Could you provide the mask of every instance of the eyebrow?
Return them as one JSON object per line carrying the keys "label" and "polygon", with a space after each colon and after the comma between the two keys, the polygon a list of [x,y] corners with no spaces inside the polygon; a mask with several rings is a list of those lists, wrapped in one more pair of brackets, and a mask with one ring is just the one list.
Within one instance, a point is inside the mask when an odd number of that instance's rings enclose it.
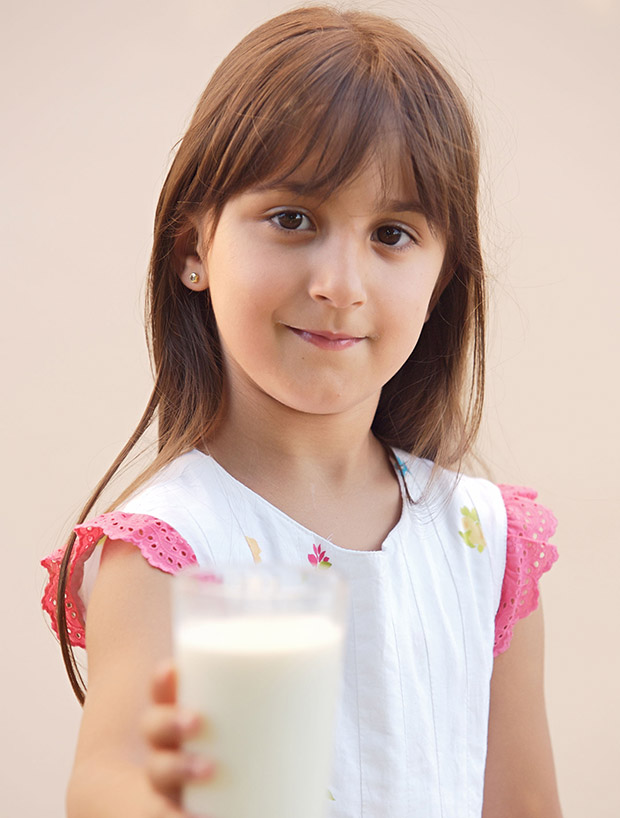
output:
{"label": "eyebrow", "polygon": [[308,196],[307,190],[308,184],[301,181],[296,181],[291,179],[287,179],[280,182],[265,181],[254,186],[251,189],[257,192],[274,191],[285,191],[300,195],[304,194]]}
{"label": "eyebrow", "polygon": [[391,200],[384,200],[379,203],[379,210],[381,211],[385,210],[393,212],[412,212],[426,215],[427,212],[419,200],[415,199],[407,200],[393,199]]}
{"label": "eyebrow", "polygon": [[[407,212],[418,213],[425,216],[427,215],[427,211],[418,199],[383,199],[378,204],[375,212],[378,213],[386,211],[402,213]],[[309,193],[307,189],[308,185],[303,182],[290,179],[274,184],[266,181],[253,187],[254,191],[258,192],[275,191],[285,191],[297,195],[303,195],[311,197],[316,194]]]}

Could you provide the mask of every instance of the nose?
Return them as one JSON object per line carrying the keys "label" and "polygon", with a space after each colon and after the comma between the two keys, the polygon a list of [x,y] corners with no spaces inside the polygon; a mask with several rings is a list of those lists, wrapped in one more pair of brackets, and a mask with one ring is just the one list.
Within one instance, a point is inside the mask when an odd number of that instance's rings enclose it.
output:
{"label": "nose", "polygon": [[354,242],[343,238],[334,237],[331,241],[326,241],[315,261],[311,276],[309,291],[312,298],[317,301],[328,302],[335,308],[342,309],[361,306],[366,302],[366,273],[362,250],[354,246]]}

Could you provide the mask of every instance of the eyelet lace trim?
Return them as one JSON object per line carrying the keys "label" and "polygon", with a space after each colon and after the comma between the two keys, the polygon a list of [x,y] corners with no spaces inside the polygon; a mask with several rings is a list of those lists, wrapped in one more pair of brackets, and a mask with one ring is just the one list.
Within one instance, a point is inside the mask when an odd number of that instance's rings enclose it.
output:
{"label": "eyelet lace trim", "polygon": [[[70,560],[68,581],[64,600],[66,612],[67,630],[71,645],[85,648],[85,606],[79,594],[84,575],[84,564],[99,543],[106,537],[112,540],[122,540],[136,545],[149,564],[167,573],[175,574],[187,565],[196,564],[196,557],[192,549],[175,529],[158,519],[149,515],[114,512],[108,512],[75,527],[76,538]],[[65,549],[64,545],[40,562],[49,572],[49,579],[44,591],[42,602],[43,609],[49,614],[54,632],[58,635],[57,608],[57,596],[60,567]]]}
{"label": "eyelet lace trim", "polygon": [[557,548],[547,541],[556,531],[557,520],[549,510],[535,502],[538,493],[528,488],[506,485],[499,485],[507,513],[507,542],[506,565],[500,602],[495,621],[494,657],[501,654],[509,647],[515,623],[537,609],[539,597],[538,583],[543,573],[549,570],[558,557]]}

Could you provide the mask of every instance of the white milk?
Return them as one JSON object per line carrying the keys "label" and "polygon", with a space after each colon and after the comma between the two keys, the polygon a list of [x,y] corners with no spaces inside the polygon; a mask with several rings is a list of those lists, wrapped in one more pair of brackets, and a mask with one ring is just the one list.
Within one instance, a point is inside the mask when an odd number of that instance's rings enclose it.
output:
{"label": "white milk", "polygon": [[217,773],[211,781],[187,787],[183,804],[188,811],[216,818],[322,818],[327,805],[334,714],[340,682],[343,629],[324,615],[311,613],[227,618],[184,624],[177,636],[181,705],[201,712],[207,717],[204,733],[186,747],[217,762]]}

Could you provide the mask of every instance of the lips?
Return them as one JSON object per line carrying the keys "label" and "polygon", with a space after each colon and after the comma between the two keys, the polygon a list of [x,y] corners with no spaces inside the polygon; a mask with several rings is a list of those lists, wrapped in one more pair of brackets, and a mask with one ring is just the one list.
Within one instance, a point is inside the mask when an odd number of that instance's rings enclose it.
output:
{"label": "lips", "polygon": [[319,330],[309,330],[292,327],[288,328],[305,342],[310,343],[322,349],[331,350],[342,350],[353,346],[364,340],[364,336],[354,336],[343,333],[334,333],[329,331]]}

